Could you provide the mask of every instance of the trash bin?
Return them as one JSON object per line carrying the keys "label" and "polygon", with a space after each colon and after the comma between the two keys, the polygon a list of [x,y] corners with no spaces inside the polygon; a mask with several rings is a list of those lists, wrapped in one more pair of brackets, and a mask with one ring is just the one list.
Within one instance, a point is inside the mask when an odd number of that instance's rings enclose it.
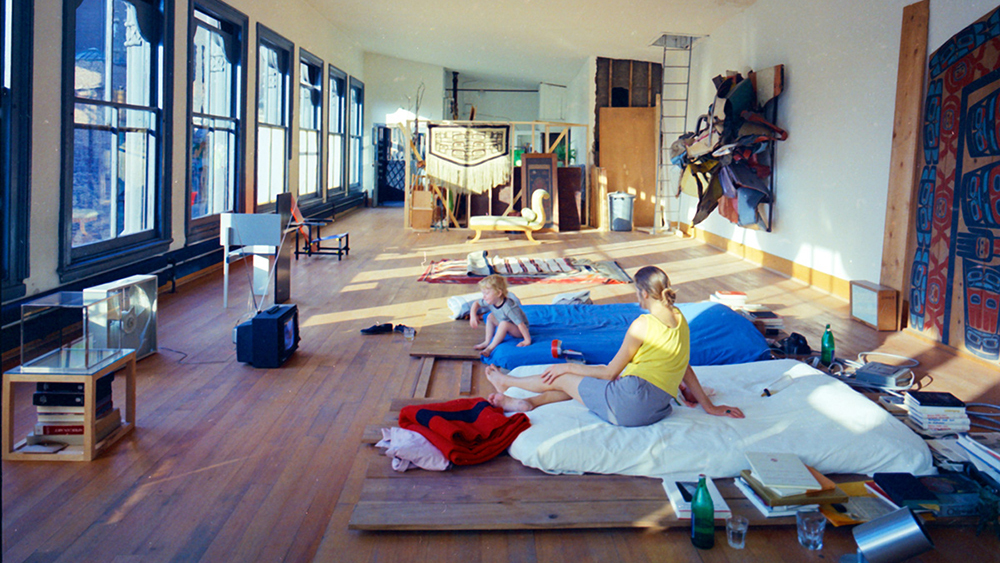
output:
{"label": "trash bin", "polygon": [[613,231],[632,231],[634,195],[621,192],[613,192],[609,194],[609,217],[610,229]]}

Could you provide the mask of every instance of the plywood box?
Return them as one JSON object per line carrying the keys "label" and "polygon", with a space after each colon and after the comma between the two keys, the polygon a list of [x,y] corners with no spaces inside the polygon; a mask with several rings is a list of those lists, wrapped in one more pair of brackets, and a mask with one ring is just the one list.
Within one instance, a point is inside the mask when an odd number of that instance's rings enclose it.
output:
{"label": "plywood box", "polygon": [[850,281],[851,315],[854,319],[880,331],[893,331],[898,330],[898,306],[899,300],[898,291],[889,287],[865,281]]}
{"label": "plywood box", "polygon": [[434,214],[434,196],[432,192],[428,191],[414,191],[411,195],[410,225],[412,229],[421,230],[429,230],[432,226]]}

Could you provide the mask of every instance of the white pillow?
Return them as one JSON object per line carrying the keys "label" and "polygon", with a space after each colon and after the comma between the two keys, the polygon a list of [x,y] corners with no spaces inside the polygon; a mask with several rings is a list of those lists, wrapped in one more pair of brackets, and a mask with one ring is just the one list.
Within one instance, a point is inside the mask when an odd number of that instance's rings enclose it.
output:
{"label": "white pillow", "polygon": [[566,305],[577,304],[593,304],[589,290],[583,290],[581,291],[564,293],[556,295],[553,299],[552,304],[562,304]]}
{"label": "white pillow", "polygon": [[471,252],[467,256],[467,275],[487,276],[493,273],[491,266],[487,257],[487,251],[483,250]]}
{"label": "white pillow", "polygon": [[481,292],[455,296],[448,298],[447,305],[451,311],[453,319],[468,319],[470,314],[472,302],[480,300],[483,297]]}
{"label": "white pillow", "polygon": [[537,219],[538,215],[533,209],[529,208],[523,208],[521,211],[521,216],[529,222],[533,222]]}

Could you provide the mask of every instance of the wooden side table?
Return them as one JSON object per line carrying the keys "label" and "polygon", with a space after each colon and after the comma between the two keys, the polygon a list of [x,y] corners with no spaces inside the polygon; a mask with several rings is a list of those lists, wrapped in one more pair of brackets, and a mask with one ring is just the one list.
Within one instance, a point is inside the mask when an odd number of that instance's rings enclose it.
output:
{"label": "wooden side table", "polygon": [[[123,349],[117,357],[108,360],[89,373],[67,374],[26,372],[19,366],[2,375],[2,460],[51,461],[90,461],[133,430],[135,426],[135,406],[136,398],[135,385],[136,363],[135,350]],[[82,446],[69,446],[55,453],[27,453],[19,451],[27,444],[26,438],[14,443],[14,386],[15,382],[59,382],[82,383],[84,387],[84,442]],[[120,426],[99,443],[95,443],[95,424],[96,382],[98,378],[123,368],[125,378],[125,412]]]}

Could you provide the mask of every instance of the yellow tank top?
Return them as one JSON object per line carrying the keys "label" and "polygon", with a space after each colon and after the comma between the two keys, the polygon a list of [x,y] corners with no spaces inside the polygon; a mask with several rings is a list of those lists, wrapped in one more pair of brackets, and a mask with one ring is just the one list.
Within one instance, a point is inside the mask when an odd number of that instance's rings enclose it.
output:
{"label": "yellow tank top", "polygon": [[676,307],[673,312],[678,316],[679,324],[674,328],[668,327],[650,313],[642,315],[647,319],[647,331],[645,339],[629,364],[623,369],[622,376],[633,375],[646,380],[673,396],[677,397],[680,383],[687,369],[690,357],[690,341],[689,328],[683,315]]}

